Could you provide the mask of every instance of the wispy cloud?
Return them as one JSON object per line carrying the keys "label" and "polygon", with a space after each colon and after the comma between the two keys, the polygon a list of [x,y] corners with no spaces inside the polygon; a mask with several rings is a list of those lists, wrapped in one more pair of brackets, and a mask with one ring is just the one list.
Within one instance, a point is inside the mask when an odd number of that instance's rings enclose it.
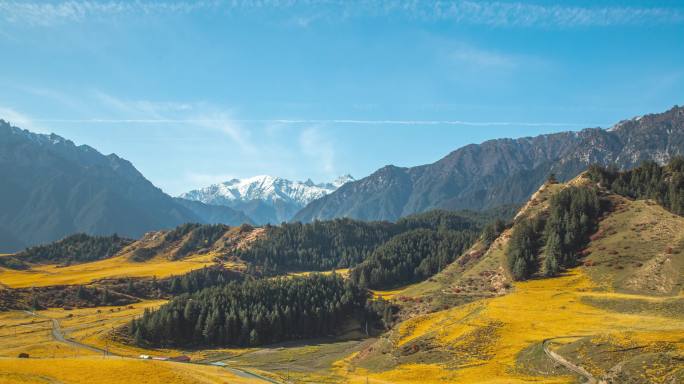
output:
{"label": "wispy cloud", "polygon": [[335,175],[335,148],[331,140],[325,137],[319,128],[315,127],[310,127],[305,129],[300,133],[299,140],[300,147],[303,154],[308,157],[321,167],[324,172],[331,176]]}
{"label": "wispy cloud", "polygon": [[637,6],[590,6],[550,5],[519,1],[480,1],[464,0],[442,1],[393,0],[353,2],[340,0],[268,0],[252,1],[246,0],[182,1],[117,1],[69,0],[71,1],[41,2],[0,1],[0,19],[6,22],[47,26],[67,22],[76,22],[89,19],[122,16],[165,14],[182,14],[196,12],[221,11],[227,14],[247,10],[251,11],[268,10],[288,11],[282,16],[300,26],[309,26],[312,22],[337,21],[362,17],[379,17],[398,16],[416,20],[431,21],[438,20],[456,23],[508,27],[531,27],[535,26],[556,27],[601,26],[676,23],[684,23],[684,14],[680,9],[661,7]]}
{"label": "wispy cloud", "polygon": [[120,123],[137,124],[186,124],[196,128],[216,131],[226,135],[245,152],[254,153],[256,148],[251,141],[249,131],[242,128],[237,120],[233,119],[230,109],[223,109],[201,102],[192,103],[176,102],[164,102],[145,100],[124,100],[100,91],[94,91],[95,98],[106,108],[125,118],[99,119],[52,120],[46,119],[41,121],[48,122],[101,123],[116,124]]}
{"label": "wispy cloud", "polygon": [[452,60],[474,66],[478,68],[486,67],[509,68],[514,68],[518,66],[519,62],[515,57],[494,52],[487,51],[479,49],[475,49],[468,47],[460,47],[452,52],[450,54]]}
{"label": "wispy cloud", "polygon": [[251,140],[249,130],[243,129],[237,120],[232,119],[230,115],[225,112],[210,112],[202,116],[189,120],[198,126],[203,128],[217,130],[229,136],[235,143],[239,145],[242,151],[253,154],[258,152],[258,150]]}
{"label": "wispy cloud", "polygon": [[36,124],[35,120],[27,115],[8,107],[4,107],[0,106],[0,118],[16,126],[36,132],[41,133],[47,133],[40,126],[39,124]]}
{"label": "wispy cloud", "polygon": [[623,6],[593,6],[547,5],[530,2],[492,1],[443,1],[432,4],[425,2],[405,2],[399,1],[389,7],[412,13],[416,18],[442,20],[468,24],[475,24],[495,26],[509,26],[530,27],[535,26],[558,27],[630,25],[641,24],[678,23],[684,23],[684,13],[677,9],[657,7]]}
{"label": "wispy cloud", "polygon": [[22,23],[46,26],[64,22],[71,22],[84,20],[88,18],[107,16],[142,14],[179,13],[186,13],[197,10],[205,10],[220,4],[216,1],[198,1],[194,2],[184,1],[175,2],[171,1],[94,1],[90,0],[76,1],[70,1],[44,2],[0,1],[0,18],[13,23]]}
{"label": "wispy cloud", "polygon": [[358,119],[219,119],[214,118],[186,119],[137,119],[133,118],[129,119],[94,118],[90,119],[51,119],[38,119],[34,121],[49,123],[68,123],[123,124],[131,123],[150,124],[189,123],[193,124],[250,123],[259,123],[289,125],[385,125],[407,125],[424,126],[428,125],[489,127],[504,126],[549,127],[590,127],[601,126],[601,124],[591,123],[561,122],[536,122],[514,121],[476,121],[454,120],[403,120],[381,119],[376,120]]}

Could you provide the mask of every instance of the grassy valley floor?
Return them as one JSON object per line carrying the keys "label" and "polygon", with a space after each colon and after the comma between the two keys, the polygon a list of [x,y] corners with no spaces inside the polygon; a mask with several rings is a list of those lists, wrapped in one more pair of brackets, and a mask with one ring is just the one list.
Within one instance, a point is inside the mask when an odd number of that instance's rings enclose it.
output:
{"label": "grassy valley floor", "polygon": [[[680,358],[684,357],[684,297],[670,298],[646,298],[600,291],[581,269],[576,269],[561,277],[517,283],[514,292],[507,295],[475,302],[451,309],[417,317],[404,322],[387,336],[368,348],[336,363],[336,373],[352,383],[408,383],[412,382],[517,383],[536,381],[567,383],[576,381],[577,377],[568,370],[560,367],[550,372],[528,367],[540,366],[550,361],[546,354],[537,354],[536,361],[523,361],[531,355],[520,353],[549,339],[571,336],[584,336],[588,338],[616,338],[629,339],[629,343],[642,344],[648,353],[663,353]],[[650,303],[676,300],[678,316],[665,316],[657,312],[625,313],[588,304],[585,298],[600,298],[611,303],[618,303],[622,300],[646,300]],[[567,351],[572,355],[564,357],[575,361],[596,376],[606,374],[607,370],[592,360],[592,343],[584,346],[585,353]],[[671,375],[684,375],[684,362],[680,364]],[[651,382],[661,382],[655,374]]]}
{"label": "grassy valley floor", "polygon": [[[38,265],[28,270],[17,270],[0,268],[0,281],[4,285],[11,288],[20,288],[44,286],[86,284],[100,279],[122,277],[153,277],[162,278],[174,275],[179,275],[214,264],[214,254],[204,254],[173,261],[161,258],[140,262],[131,261],[125,256],[119,256],[99,261],[68,266],[50,265]],[[241,265],[226,264],[226,268],[240,268]]]}

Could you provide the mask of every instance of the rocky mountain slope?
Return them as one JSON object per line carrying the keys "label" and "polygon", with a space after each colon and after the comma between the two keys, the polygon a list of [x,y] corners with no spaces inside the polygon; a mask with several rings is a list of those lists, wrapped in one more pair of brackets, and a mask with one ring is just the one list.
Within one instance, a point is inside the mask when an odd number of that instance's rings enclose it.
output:
{"label": "rocky mountain slope", "polygon": [[553,172],[561,182],[574,177],[593,163],[628,168],[648,159],[664,163],[674,155],[684,153],[684,107],[675,107],[663,113],[648,115],[621,122],[608,130],[591,128],[576,132],[566,132],[514,139],[498,139],[463,147],[432,164],[408,168],[387,166],[360,180],[346,184],[333,193],[313,201],[294,216],[294,220],[307,222],[316,219],[323,220],[338,217],[349,217],[368,220],[394,220],[405,215],[437,208],[448,209],[484,209],[501,205],[521,203]]}
{"label": "rocky mountain slope", "polygon": [[[616,194],[605,188],[597,188],[605,210],[597,220],[596,230],[579,253],[579,264],[551,278],[540,274],[526,281],[516,281],[507,263],[515,233],[527,220],[552,219],[551,209],[555,197],[572,188],[596,188],[596,183],[585,174],[565,184],[545,183],[525,204],[510,227],[505,229],[489,246],[480,241],[440,273],[425,281],[394,292],[393,302],[402,308],[393,329],[356,354],[341,362],[338,372],[362,372],[351,379],[367,378],[381,382],[412,382],[428,376],[428,382],[494,382],[521,383],[533,381],[564,382],[561,377],[573,377],[570,381],[617,383],[680,382],[684,377],[681,362],[684,352],[678,342],[684,323],[680,320],[684,309],[682,296],[684,256],[684,218],[667,210],[653,200],[634,199]],[[548,255],[547,245],[539,244],[539,263],[543,264]]]}
{"label": "rocky mountain slope", "polygon": [[287,180],[283,178],[264,175],[243,179],[235,179],[184,193],[180,197],[184,199],[203,202],[207,204],[227,206],[246,213],[250,217],[258,224],[287,222],[302,208],[312,201],[333,192],[345,183],[355,180],[349,175],[340,177],[332,182],[316,184],[309,179],[305,182]]}
{"label": "rocky mountain slope", "polygon": [[[77,146],[72,142],[54,134],[49,135],[37,134],[15,127],[0,119],[0,179],[2,183],[0,196],[0,252],[12,252],[27,246],[49,242],[77,232],[106,235],[114,233],[129,237],[138,237],[147,231],[173,227],[186,222],[213,222],[207,219],[212,208],[205,206],[199,208],[203,211],[196,214],[197,207],[179,203],[151,183],[129,162],[114,154],[104,155],[86,145]],[[247,219],[245,215],[221,206],[219,216],[222,222],[229,224],[240,224]]]}

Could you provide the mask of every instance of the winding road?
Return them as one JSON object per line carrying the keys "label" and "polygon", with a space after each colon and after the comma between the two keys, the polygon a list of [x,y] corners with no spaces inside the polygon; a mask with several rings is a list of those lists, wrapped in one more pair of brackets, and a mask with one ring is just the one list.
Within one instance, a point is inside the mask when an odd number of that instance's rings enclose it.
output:
{"label": "winding road", "polygon": [[[47,316],[38,314],[30,311],[24,311],[33,316],[51,320],[52,324],[52,329],[51,333],[54,340],[75,347],[89,350],[98,353],[111,356],[125,357],[97,347],[78,342],[67,338],[62,331],[61,326],[58,320]],[[254,379],[273,384],[281,384],[281,383],[272,379],[244,370],[232,367],[223,367],[232,373],[244,378]],[[196,363],[191,363],[189,364],[206,365],[210,364]]]}
{"label": "winding road", "polygon": [[545,339],[542,344],[544,353],[548,356],[553,360],[558,363],[575,373],[580,375],[586,379],[586,383],[591,384],[596,384],[600,382],[596,379],[593,375],[583,368],[571,362],[564,358],[559,354],[549,349],[548,343],[554,340],[568,338],[585,337],[583,336],[563,336],[565,337],[560,337]]}

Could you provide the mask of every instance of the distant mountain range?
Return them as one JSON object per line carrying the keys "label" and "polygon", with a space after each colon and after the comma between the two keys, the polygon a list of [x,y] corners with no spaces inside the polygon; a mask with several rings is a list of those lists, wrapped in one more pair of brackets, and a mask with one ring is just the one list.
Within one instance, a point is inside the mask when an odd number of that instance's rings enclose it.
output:
{"label": "distant mountain range", "polygon": [[187,222],[237,224],[245,223],[257,224],[348,217],[365,220],[395,220],[403,216],[438,208],[450,210],[467,209],[479,210],[524,202],[552,172],[562,181],[572,178],[592,163],[627,168],[637,165],[644,160],[667,161],[673,156],[684,154],[684,107],[675,107],[668,111],[623,121],[608,130],[595,128],[515,139],[497,139],[460,148],[435,163],[409,168],[387,166],[358,181],[348,175],[331,183],[298,182],[270,176],[259,176],[242,180],[233,180],[186,193],[174,199],[150,183],[130,162],[114,154],[104,155],[86,145],[76,146],[73,142],[56,135],[35,134],[0,121],[0,253],[16,251],[24,247],[56,240],[76,232],[105,235],[114,233],[136,238],[148,231],[170,228]]}
{"label": "distant mountain range", "polygon": [[362,179],[344,185],[334,192],[312,202],[295,215],[294,220],[308,222],[316,219],[323,220],[339,217],[348,217],[366,220],[395,220],[400,217],[437,208],[448,209],[484,209],[501,205],[523,203],[552,172],[562,181],[572,178],[592,164],[614,165],[620,168],[632,167],[645,160],[654,160],[662,164],[674,155],[684,154],[684,107],[675,107],[665,113],[647,115],[620,122],[610,129],[589,128],[578,132],[566,132],[515,139],[498,139],[463,147],[432,164],[406,168],[389,165]]}
{"label": "distant mountain range", "polygon": [[188,192],[181,195],[183,199],[202,202],[206,204],[226,206],[243,212],[251,218],[258,224],[270,223],[275,224],[288,221],[301,209],[312,201],[333,192],[346,183],[354,180],[353,176],[347,175],[341,176],[332,182],[316,184],[310,179],[304,182],[287,180],[283,178],[264,175],[243,179],[235,179]]}
{"label": "distant mountain range", "polygon": [[147,231],[173,227],[187,222],[239,224],[252,221],[241,212],[225,207],[214,207],[198,202],[185,202],[168,196],[142,176],[130,162],[112,154],[106,156],[86,145],[77,146],[72,142],[54,134],[49,135],[37,134],[12,126],[4,120],[0,120],[0,222],[0,252],[12,252],[27,246],[53,241],[73,233],[106,234],[116,233],[130,237],[139,237]]}

